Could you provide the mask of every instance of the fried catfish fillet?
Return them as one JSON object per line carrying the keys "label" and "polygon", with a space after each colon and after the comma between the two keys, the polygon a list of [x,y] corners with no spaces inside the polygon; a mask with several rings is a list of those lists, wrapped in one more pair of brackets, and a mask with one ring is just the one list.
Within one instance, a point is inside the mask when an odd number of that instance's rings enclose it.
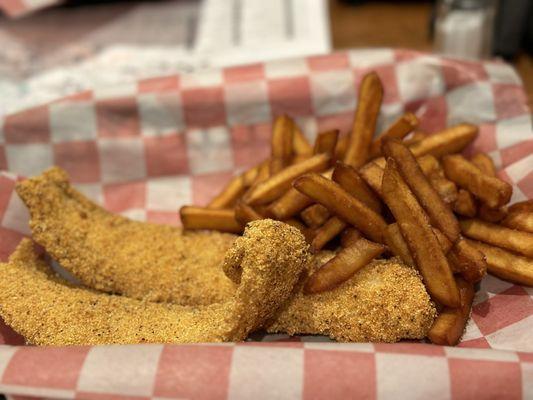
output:
{"label": "fried catfish fillet", "polygon": [[32,242],[26,239],[19,246],[7,264],[0,264],[0,314],[5,322],[32,344],[45,345],[76,345],[146,343],[179,343],[202,342],[241,341],[251,332],[263,325],[290,296],[308,260],[307,245],[298,230],[280,222],[269,220],[262,220],[250,224],[242,237],[238,238],[225,257],[224,266],[239,282],[235,294],[228,301],[205,306],[184,306],[167,303],[157,303],[108,294],[70,285],[54,274],[34,252]]}
{"label": "fried catfish fillet", "polygon": [[134,298],[187,305],[206,305],[227,300],[235,292],[235,285],[225,277],[220,268],[225,254],[235,239],[234,235],[211,232],[182,232],[180,228],[134,221],[108,212],[94,203],[70,186],[67,174],[55,166],[37,177],[23,181],[17,185],[16,191],[28,208],[31,216],[30,223],[33,239],[45,248],[47,252],[67,270],[79,279],[85,286],[109,293],[121,294]]}
{"label": "fried catfish fillet", "polygon": [[[335,289],[321,293],[308,295],[303,293],[303,281],[297,288],[296,292],[267,327],[267,331],[272,333],[303,334],[318,334],[327,336],[338,341],[357,342],[396,342],[402,339],[420,339],[425,337],[436,316],[436,309],[424,287],[418,272],[411,267],[404,264],[397,258],[387,260],[375,260],[359,271],[347,281]],[[331,252],[320,252],[310,266],[310,270],[316,269],[335,255]]]}
{"label": "fried catfish fillet", "polygon": [[[239,281],[231,268],[221,269],[219,263],[212,260],[222,260],[226,250],[237,237],[218,233],[182,233],[178,228],[131,221],[111,214],[94,204],[70,187],[66,174],[58,168],[53,168],[40,176],[19,183],[16,189],[30,210],[33,238],[65,268],[76,276],[88,287],[140,299],[149,299],[180,304],[206,304],[224,300],[232,296]],[[417,272],[397,260],[373,262],[336,289],[322,294],[302,295],[302,284],[295,288],[295,292],[282,309],[265,327],[272,332],[320,334],[344,341],[380,341],[393,342],[405,338],[424,338],[436,315],[434,306]],[[317,268],[334,254],[325,252],[318,254],[309,269]],[[182,240],[195,248],[195,252],[180,244]],[[124,246],[137,249],[132,253],[123,250]]]}

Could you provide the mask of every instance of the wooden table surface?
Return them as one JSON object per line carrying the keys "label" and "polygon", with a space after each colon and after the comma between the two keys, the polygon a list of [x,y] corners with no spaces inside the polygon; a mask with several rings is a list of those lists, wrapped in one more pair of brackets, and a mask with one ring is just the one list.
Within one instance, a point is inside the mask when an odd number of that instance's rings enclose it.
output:
{"label": "wooden table surface", "polygon": [[[431,2],[412,2],[384,1],[370,2],[359,5],[349,5],[338,0],[329,0],[333,47],[339,49],[362,47],[397,47],[428,51],[432,51],[432,42],[429,36],[429,24],[431,8]],[[516,59],[515,65],[524,83],[528,96],[530,108],[533,111],[533,56],[522,55]]]}

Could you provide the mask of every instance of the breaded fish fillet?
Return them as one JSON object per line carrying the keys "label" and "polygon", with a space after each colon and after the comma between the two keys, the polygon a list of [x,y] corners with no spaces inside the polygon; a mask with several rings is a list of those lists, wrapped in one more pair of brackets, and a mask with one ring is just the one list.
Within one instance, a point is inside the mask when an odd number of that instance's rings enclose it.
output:
{"label": "breaded fish fillet", "polygon": [[[359,271],[351,278],[336,289],[317,294],[304,295],[302,281],[296,293],[280,311],[273,322],[266,328],[269,333],[305,334],[318,334],[328,336],[339,341],[360,342],[394,342],[404,339],[420,339],[425,337],[436,316],[436,310],[428,295],[417,271],[396,259],[374,261]],[[334,255],[330,252],[321,252],[310,269],[317,268]]]}
{"label": "breaded fish fillet", "polygon": [[236,287],[225,277],[220,268],[225,253],[237,236],[228,234],[205,232],[183,232],[178,228],[134,221],[110,213],[95,204],[70,186],[66,173],[56,166],[35,178],[26,180],[17,185],[17,192],[30,211],[31,219],[30,223],[33,239],[44,247],[50,255],[88,287],[111,293],[153,301],[170,302],[185,305],[205,305],[223,301],[231,297]]}
{"label": "breaded fish fillet", "polygon": [[6,323],[26,338],[29,343],[43,345],[73,345],[96,344],[212,342],[244,340],[250,332],[260,327],[265,321],[273,316],[280,305],[287,300],[308,261],[307,244],[298,230],[280,222],[269,220],[262,220],[250,224],[242,237],[237,240],[225,258],[224,268],[233,272],[240,282],[234,296],[228,301],[211,305],[194,307],[144,301],[96,292],[85,288],[73,287],[52,273],[45,263],[35,255],[32,242],[26,239],[22,242],[7,264],[0,264],[0,314]]}
{"label": "breaded fish fillet", "polygon": [[[189,237],[189,246],[194,246],[196,250],[187,254],[207,252],[217,259],[222,259],[225,248],[219,244],[222,237],[229,244],[236,237],[215,232],[181,234],[178,229],[132,221],[112,215],[92,203],[69,186],[66,174],[55,167],[38,177],[19,183],[17,190],[30,210],[32,230],[35,238],[59,263],[76,276],[88,287],[105,291],[108,286],[105,280],[111,276],[113,292],[140,299],[148,298],[187,304],[205,304],[211,291],[217,292],[219,297],[230,297],[235,286],[225,277],[224,272],[238,284],[232,270],[227,268],[223,272],[220,266],[199,254],[195,254],[192,262],[185,258],[181,260],[185,265],[197,264],[190,266],[195,271],[201,270],[202,276],[175,273],[161,293],[160,284],[167,278],[170,267],[163,262],[180,262],[170,254],[166,254],[174,248],[167,242],[170,231],[174,242]],[[317,295],[302,295],[300,286],[267,329],[272,332],[322,334],[344,341],[380,341],[393,342],[405,338],[423,338],[435,318],[435,308],[417,272],[397,260],[375,262],[364,268],[337,289]],[[121,249],[124,242],[136,248],[139,254],[131,258]],[[334,254],[325,252],[309,268],[316,268]],[[188,287],[187,297],[180,297],[179,287]],[[122,235],[125,231],[136,232],[126,240]],[[105,224],[115,218],[121,220],[119,225]],[[153,241],[142,242],[148,235],[157,239]],[[107,255],[108,259],[90,256],[93,254]],[[216,286],[221,282],[226,289],[222,290]],[[182,266],[173,266],[177,271],[182,271]],[[194,279],[194,284],[189,284],[186,279]],[[171,298],[166,297],[166,293],[174,293]],[[84,212],[83,218],[79,217],[80,210]],[[61,207],[67,211],[63,215]],[[81,256],[76,256],[79,248]],[[76,230],[76,235],[69,234]]]}

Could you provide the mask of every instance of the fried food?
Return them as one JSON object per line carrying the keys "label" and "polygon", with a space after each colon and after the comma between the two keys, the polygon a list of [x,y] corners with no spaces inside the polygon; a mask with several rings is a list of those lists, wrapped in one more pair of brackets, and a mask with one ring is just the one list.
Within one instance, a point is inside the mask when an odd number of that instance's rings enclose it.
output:
{"label": "fried food", "polygon": [[331,131],[322,132],[317,135],[314,146],[314,151],[313,149],[314,154],[327,153],[333,157],[337,143],[339,132],[338,130],[329,130]]}
{"label": "fried food", "polygon": [[370,153],[369,157],[370,159],[378,157],[382,155],[381,148],[383,140],[388,139],[402,139],[415,129],[418,126],[419,122],[418,118],[412,113],[409,112],[401,116],[398,120],[397,120],[371,144],[370,149]]}
{"label": "fried food", "polygon": [[180,210],[180,217],[184,228],[190,230],[196,230],[200,229],[207,230],[214,230],[222,232],[235,233],[240,233],[243,231],[243,227],[236,218],[235,210],[231,209],[214,209],[192,206],[183,206]]}
{"label": "fried food", "polygon": [[533,257],[533,233],[525,232],[507,228],[499,225],[493,224],[476,219],[470,219],[461,221],[461,226],[463,234],[469,238],[481,241],[485,243],[504,248],[523,255],[527,257]]}
{"label": "fried food", "polygon": [[296,156],[310,156],[313,151],[312,147],[303,133],[299,128],[293,120],[292,126],[293,130],[293,150]]}
{"label": "fried food", "polygon": [[296,189],[326,207],[331,212],[343,220],[351,224],[372,240],[379,243],[384,243],[384,233],[386,228],[386,224],[382,217],[359,200],[353,197],[336,183],[324,177],[317,174],[308,174],[302,176],[295,180],[293,184]]}
{"label": "fried food", "polygon": [[311,294],[323,292],[334,288],[347,280],[385,250],[384,246],[367,240],[361,237],[349,246],[342,249],[330,260],[323,265],[310,276],[307,280],[304,287],[304,293]]}
{"label": "fried food", "polygon": [[520,230],[526,232],[533,233],[533,211],[528,212],[524,211],[514,212],[509,214],[501,223],[502,225],[512,229]]}
{"label": "fried food", "polygon": [[319,228],[315,232],[312,239],[311,244],[311,252],[316,253],[322,249],[329,242],[343,231],[348,225],[347,223],[335,216],[329,219]]}
{"label": "fried food", "polygon": [[361,233],[357,230],[353,228],[347,228],[342,232],[341,237],[341,247],[345,248],[348,247],[353,244],[357,241],[362,237]]}
{"label": "fried food", "polygon": [[187,305],[204,305],[226,300],[235,290],[234,285],[216,269],[222,264],[224,254],[234,241],[236,236],[215,232],[182,232],[180,228],[132,221],[120,216],[112,215],[86,198],[70,186],[66,173],[58,168],[52,168],[37,177],[20,182],[17,186],[17,192],[28,208],[31,216],[30,225],[34,240],[45,248],[50,255],[88,287],[110,293],[122,294],[130,297],[154,301],[170,302]]}
{"label": "fried food", "polygon": [[482,172],[487,175],[492,176],[496,176],[496,168],[493,161],[491,157],[484,153],[477,153],[472,157],[470,161]]}
{"label": "fried food", "polygon": [[489,273],[502,279],[522,285],[533,286],[533,260],[513,253],[500,248],[477,241],[468,240],[468,244],[480,251],[485,255]]}
{"label": "fried food", "polygon": [[329,211],[323,206],[319,204],[315,204],[308,207],[300,213],[301,218],[306,224],[309,228],[317,228],[323,225],[328,219],[330,215]]}
{"label": "fried food", "polygon": [[399,173],[394,160],[389,158],[383,175],[382,192],[384,200],[389,207],[397,222],[401,232],[410,250],[414,260],[423,277],[427,288],[432,297],[441,303],[453,307],[459,306],[460,302],[459,294],[450,267],[437,239],[431,228],[428,217]]}
{"label": "fried food", "polygon": [[383,168],[374,162],[369,162],[362,167],[359,171],[360,174],[363,179],[375,192],[381,196],[381,187],[383,175]]}
{"label": "fried food", "polygon": [[415,130],[408,138],[404,139],[404,143],[408,146],[410,146],[416,143],[420,142],[428,137],[429,135],[425,132],[419,130]]}
{"label": "fried food", "polygon": [[379,214],[382,210],[381,203],[379,199],[361,177],[354,168],[346,164],[338,162],[333,171],[332,180],[337,183],[350,194],[361,201],[373,210]]}
{"label": "fried food", "polygon": [[[419,275],[414,269],[403,264],[396,259],[374,261],[361,269],[347,281],[331,291],[310,295],[303,294],[302,289],[295,294],[272,323],[266,327],[269,333],[281,332],[291,334],[311,334],[326,335],[335,340],[347,342],[395,342],[401,339],[419,339],[424,337],[431,326],[436,315],[436,310],[420,279]],[[325,252],[320,254],[319,261],[311,270],[318,268],[332,257],[332,253]]]}
{"label": "fried food", "polygon": [[234,215],[236,220],[243,226],[252,221],[259,220],[263,219],[264,217],[254,209],[250,206],[241,201],[238,201],[235,207]]}
{"label": "fried food", "polygon": [[429,177],[430,184],[437,192],[441,198],[446,204],[450,205],[454,205],[458,198],[458,192],[457,187],[455,183],[443,177],[436,175],[434,175]]}
{"label": "fried food", "polygon": [[273,175],[281,171],[285,167],[290,164],[293,156],[293,136],[294,132],[292,119],[285,115],[281,115],[276,118],[273,129],[271,141],[271,151],[270,174]]}
{"label": "fried food", "polygon": [[[235,293],[236,285],[227,278],[220,267],[226,251],[236,239],[234,235],[213,233],[181,233],[179,229],[166,226],[129,221],[124,218],[112,216],[86,199],[70,187],[63,172],[56,167],[38,177],[22,182],[18,189],[22,193],[32,215],[32,228],[48,252],[71,272],[91,288],[104,287],[103,283],[113,283],[114,288],[106,291],[113,293],[124,293],[129,299],[97,293],[105,299],[114,298],[131,301],[130,297],[143,300],[128,308],[127,314],[132,316],[145,311],[131,311],[147,304],[152,314],[163,317],[169,315],[172,305],[152,305],[146,299],[194,305],[227,302]],[[271,319],[283,321],[277,327],[285,326],[285,332],[299,333],[312,332],[323,333],[344,340],[377,340],[396,341],[402,338],[422,338],[432,322],[435,311],[417,273],[391,261],[386,261],[383,268],[372,266],[372,272],[365,272],[366,266],[339,288],[323,294],[304,297],[301,293],[287,303],[288,307]],[[71,290],[96,293],[90,290],[69,287],[68,291],[55,295],[53,301],[70,307]],[[337,314],[336,325],[330,330],[325,330],[327,319],[336,311],[356,303],[353,312]],[[141,329],[132,323],[132,329],[123,333],[133,332],[134,337],[126,337],[123,342],[140,341],[148,328]],[[115,329],[106,336],[109,343],[119,328],[106,319],[93,321]],[[74,308],[75,321],[82,322],[84,304]],[[313,325],[313,331],[298,331],[299,320]],[[162,290],[164,282],[170,282],[176,290],[172,296]],[[153,341],[167,341],[166,333],[152,333]],[[409,296],[408,304],[395,304],[394,299]],[[370,302],[374,311],[380,310],[378,314],[365,311],[366,302]],[[60,252],[61,248],[72,251],[81,251],[79,256]],[[401,319],[389,320],[389,314],[383,310],[391,311]],[[186,297],[183,290],[188,290],[191,279],[193,286]],[[361,302],[353,297],[354,293],[361,293]],[[41,340],[51,340],[43,330]],[[361,325],[351,327],[352,321],[360,321]],[[231,276],[233,268],[226,268],[226,272]],[[384,294],[372,299],[372,293]],[[93,303],[92,298],[80,304]],[[184,324],[195,323],[195,320],[187,320]],[[320,309],[320,313],[315,316],[314,309]],[[216,245],[223,238],[223,245]],[[174,273],[170,266],[179,270]],[[32,297],[27,304],[36,300]]]}
{"label": "fried food", "polygon": [[236,341],[243,341],[248,334],[262,326],[290,296],[308,260],[307,249],[303,236],[294,228],[277,221],[264,220],[251,223],[242,237],[238,238],[225,257],[224,268],[238,286],[234,295],[225,302],[211,305],[194,307],[155,303],[100,293],[88,289],[73,287],[51,273],[44,262],[40,261],[33,251],[31,242],[25,239],[7,264],[0,265],[0,313],[5,322],[32,344],[45,345],[75,345],[149,343],[178,343]]}
{"label": "fried food", "polygon": [[301,211],[313,203],[313,200],[293,188],[290,188],[287,192],[269,206],[268,211],[275,219],[284,220],[293,217]]}
{"label": "fried food", "polygon": [[415,156],[418,157],[427,154],[431,154],[438,158],[439,158],[447,154],[457,153],[462,151],[478,136],[478,127],[470,124],[458,124],[458,125],[451,127],[437,133],[433,134],[418,142],[410,145],[410,149]]}
{"label": "fried food", "polygon": [[507,213],[507,209],[504,205],[504,207],[493,208],[489,207],[485,204],[481,204],[478,210],[477,217],[483,220],[488,222],[497,223],[501,221],[506,217]]}
{"label": "fried food", "polygon": [[460,188],[457,194],[457,198],[453,206],[456,213],[463,216],[470,217],[474,217],[477,213],[477,206],[474,198],[472,194],[468,191]]}
{"label": "fried food", "polygon": [[242,174],[243,184],[245,188],[248,188],[253,185],[258,175],[259,171],[259,165],[249,169]]}
{"label": "fried food", "polygon": [[527,200],[515,203],[508,208],[509,213],[520,212],[533,212],[533,199],[529,199],[531,200]]}
{"label": "fried food", "polygon": [[253,187],[266,180],[270,177],[270,159],[267,159],[258,165],[258,172],[253,182],[251,187],[249,188],[247,192],[249,192]]}
{"label": "fried food", "polygon": [[457,344],[462,336],[466,326],[470,313],[475,293],[473,285],[470,283],[458,278],[457,285],[459,288],[461,299],[461,305],[457,309],[446,307],[442,310],[428,333],[429,338],[434,344],[453,346]]}
{"label": "fried food", "polygon": [[463,188],[470,192],[492,208],[500,207],[508,203],[512,194],[512,186],[506,182],[494,177],[484,174],[474,165],[459,154],[443,156],[443,164],[446,176]]}
{"label": "fried food", "polygon": [[415,158],[408,148],[400,142],[395,140],[387,140],[383,143],[382,150],[385,155],[395,160],[398,171],[422,207],[429,217],[432,224],[437,228],[453,243],[458,239],[460,232],[459,224],[453,213],[446,203],[441,198],[438,193],[426,178]]}
{"label": "fried food", "polygon": [[449,261],[453,271],[460,274],[468,282],[475,283],[480,281],[485,276],[487,269],[487,262],[484,254],[478,249],[472,246],[469,241],[461,237],[451,250],[447,255],[448,261]]}
{"label": "fried food", "polygon": [[375,130],[383,97],[383,89],[381,81],[379,77],[374,71],[364,76],[359,90],[358,103],[354,119],[353,127],[349,139],[343,162],[352,166],[358,168],[365,164],[369,156],[370,147]]}
{"label": "fried food", "polygon": [[313,172],[320,172],[328,168],[331,157],[327,154],[319,154],[299,163],[289,166],[278,173],[273,175],[264,181],[252,187],[245,195],[243,199],[247,204],[256,205],[266,204],[278,198],[286,192],[291,187],[292,181],[302,174]]}
{"label": "fried food", "polygon": [[402,235],[399,227],[397,223],[394,223],[387,226],[387,238],[388,236],[387,244],[390,250],[394,255],[398,257],[406,264],[412,266],[416,265],[414,260],[409,249],[405,240]]}
{"label": "fried food", "polygon": [[[429,178],[433,176],[444,177],[444,172],[442,168],[438,159],[434,155],[429,154],[422,156],[418,157],[416,160],[425,176]],[[408,147],[405,142],[401,142],[404,146]]]}
{"label": "fried food", "polygon": [[243,194],[246,188],[243,175],[239,175],[232,178],[223,190],[214,198],[210,201],[207,207],[215,209],[221,209],[228,208],[234,204],[237,199]]}

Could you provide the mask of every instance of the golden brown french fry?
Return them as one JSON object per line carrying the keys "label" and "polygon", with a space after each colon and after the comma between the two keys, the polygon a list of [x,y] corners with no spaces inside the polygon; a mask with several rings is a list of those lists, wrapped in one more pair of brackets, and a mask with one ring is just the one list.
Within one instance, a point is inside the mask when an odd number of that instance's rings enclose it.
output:
{"label": "golden brown french fry", "polygon": [[492,176],[496,176],[496,169],[493,161],[491,157],[484,153],[477,153],[472,157],[470,161],[482,172],[487,175]]}
{"label": "golden brown french fry", "polygon": [[487,263],[484,254],[474,247],[470,245],[469,241],[461,237],[458,242],[453,246],[452,250],[448,253],[447,257],[454,273],[459,273],[466,281],[474,283],[480,281],[485,276],[487,268]]}
{"label": "golden brown french fry", "polygon": [[[444,172],[437,158],[430,154],[428,154],[416,158],[417,161],[424,174],[429,177],[433,175],[438,175],[444,177]],[[383,169],[386,165],[386,161],[385,157],[379,157],[371,161]],[[401,142],[402,143],[405,145],[405,143]],[[365,166],[361,167],[364,168]]]}
{"label": "golden brown french fry", "polygon": [[520,256],[506,250],[480,242],[468,240],[468,243],[473,247],[482,252],[486,258],[489,273],[502,279],[522,285],[533,286],[533,259]]}
{"label": "golden brown french fry", "polygon": [[374,162],[369,162],[359,169],[359,173],[365,182],[377,193],[381,195],[381,188],[383,173],[383,168]]}
{"label": "golden brown french fry", "polygon": [[344,158],[345,163],[354,167],[358,168],[365,164],[369,156],[369,151],[372,140],[374,134],[383,96],[383,87],[380,79],[374,71],[366,75],[363,79],[359,90],[358,103],[355,115],[353,127]]}
{"label": "golden brown french fry", "polygon": [[338,183],[341,187],[353,196],[361,201],[374,211],[380,213],[382,208],[380,200],[373,192],[370,188],[353,167],[343,163],[337,162],[333,172],[332,178],[334,182]]}
{"label": "golden brown french fry", "polygon": [[303,133],[293,120],[293,148],[295,155],[300,156],[310,156],[313,150],[307,139]]}
{"label": "golden brown french fry", "polygon": [[191,206],[183,206],[180,210],[180,215],[182,223],[184,229],[204,229],[235,233],[242,233],[244,227],[235,219],[235,210],[225,209],[214,209]]}
{"label": "golden brown french fry", "polygon": [[214,209],[222,209],[231,207],[240,196],[244,193],[245,189],[243,175],[233,177],[223,190],[222,189],[221,193],[211,200],[207,207]]}
{"label": "golden brown french fry", "polygon": [[477,212],[477,208],[475,200],[471,193],[463,189],[459,189],[457,194],[457,198],[453,206],[456,213],[463,216],[470,217],[474,217]]}
{"label": "golden brown french fry", "polygon": [[522,212],[533,212],[533,199],[515,203],[509,206],[508,209],[509,213]]}
{"label": "golden brown french fry", "polygon": [[267,159],[258,165],[258,172],[253,182],[252,187],[266,180],[270,177],[270,159]]}
{"label": "golden brown french fry", "polygon": [[508,228],[476,219],[460,221],[463,234],[467,237],[510,250],[528,257],[533,257],[533,234],[528,232],[520,231]]}
{"label": "golden brown french fry", "polygon": [[255,181],[259,172],[259,170],[260,166],[258,165],[246,171],[242,174],[243,182],[244,187],[247,188],[251,187]]}
{"label": "golden brown french fry", "polygon": [[317,228],[324,224],[329,218],[330,214],[328,210],[323,206],[319,204],[315,204],[308,207],[301,212],[300,215],[302,219],[308,227],[313,228]]}
{"label": "golden brown french fry", "polygon": [[405,263],[412,266],[416,265],[414,260],[408,247],[400,231],[400,229],[397,223],[392,224],[388,225],[387,230],[388,234],[387,239],[387,245],[394,255],[399,257]]}
{"label": "golden brown french fry", "polygon": [[470,124],[459,124],[434,134],[419,142],[410,145],[410,149],[416,157],[417,157],[427,154],[431,154],[439,158],[447,154],[451,154],[460,152],[475,139],[478,133],[478,127]]}
{"label": "golden brown french fry", "polygon": [[313,254],[319,251],[328,243],[334,238],[342,232],[348,225],[337,217],[332,217],[327,221],[319,228],[315,230],[310,249]]}
{"label": "golden brown french fry", "polygon": [[466,326],[470,313],[475,293],[474,288],[472,284],[457,277],[457,284],[460,294],[460,307],[456,308],[445,307],[434,322],[428,333],[428,337],[433,344],[453,346],[457,344],[462,336]]}
{"label": "golden brown french fry", "polygon": [[293,135],[294,133],[292,120],[287,115],[281,115],[276,118],[273,129],[271,143],[271,154],[270,173],[273,175],[279,172],[285,167],[290,164],[293,154]]}
{"label": "golden brown french fry", "polygon": [[387,140],[383,142],[382,150],[385,155],[395,160],[397,168],[403,179],[422,207],[429,217],[432,225],[437,228],[453,243],[458,239],[460,232],[459,224],[453,213],[446,203],[441,198],[438,193],[426,178],[415,158],[408,148],[402,142],[395,140]]}
{"label": "golden brown french fry", "polygon": [[314,146],[313,151],[314,154],[326,153],[331,155],[333,158],[339,134],[339,130],[329,130],[331,131],[322,132],[317,135]]}
{"label": "golden brown french fry", "polygon": [[374,163],[383,169],[384,169],[386,165],[386,161],[385,157],[379,157],[371,161]]}
{"label": "golden brown french fry", "polygon": [[287,192],[269,206],[268,213],[278,220],[284,220],[294,216],[304,209],[312,204],[313,202],[310,198],[304,195],[295,189],[291,187]]}
{"label": "golden brown french fry", "polygon": [[318,293],[333,289],[347,280],[359,270],[366,265],[386,249],[383,245],[371,242],[362,237],[350,246],[342,249],[330,260],[322,266],[313,274],[307,280],[304,287],[304,293],[309,294]]}
{"label": "golden brown french fry", "polygon": [[362,237],[361,233],[357,230],[353,228],[346,228],[341,234],[341,246],[344,247],[349,247]]}
{"label": "golden brown french fry", "polygon": [[280,172],[272,176],[266,180],[252,187],[245,195],[243,199],[246,203],[252,205],[261,204],[265,204],[277,199],[287,191],[291,186],[293,180],[303,174],[311,172],[320,172],[328,168],[331,156],[327,154],[318,154],[298,164],[292,165],[287,167]]}
{"label": "golden brown french fry", "polygon": [[318,174],[307,174],[300,177],[294,181],[293,186],[301,192],[327,208],[332,213],[355,227],[372,240],[384,244],[386,224],[382,217],[359,200],[352,196],[336,183]]}
{"label": "golden brown french fry", "polygon": [[533,233],[533,212],[518,211],[520,212],[514,212],[509,214],[501,223],[502,225],[512,229],[520,230],[526,232]]}
{"label": "golden brown french fry", "polygon": [[394,160],[389,158],[383,175],[382,188],[382,196],[395,218],[405,239],[417,266],[423,276],[424,282],[431,296],[442,304],[452,307],[457,307],[460,303],[459,293],[450,267],[437,239],[431,228],[428,217],[403,179]]}
{"label": "golden brown french fry", "polygon": [[463,188],[470,192],[480,199],[490,207],[495,208],[502,206],[508,203],[512,194],[512,187],[507,183],[495,177],[489,176],[483,173],[474,165],[460,155],[456,154],[454,155],[448,155],[443,157],[443,165],[447,178],[453,181]]}
{"label": "golden brown french fry", "polygon": [[335,150],[335,160],[341,160],[343,159],[347,149],[349,138],[349,136],[345,136],[341,138],[338,138],[337,144]]}
{"label": "golden brown french fry", "polygon": [[446,236],[446,235],[436,228],[432,228],[433,231],[442,250],[445,255],[449,253],[453,246],[453,244]]}
{"label": "golden brown french fry", "polygon": [[458,191],[457,187],[455,183],[443,177],[436,175],[432,175],[429,179],[431,185],[437,192],[444,202],[448,205],[454,205],[458,198]]}
{"label": "golden brown french fry", "polygon": [[235,218],[241,225],[245,225],[250,222],[256,220],[264,219],[264,217],[258,212],[248,205],[241,201],[238,201],[235,207]]}
{"label": "golden brown french fry", "polygon": [[419,157],[416,159],[425,176],[430,177],[434,176],[437,177],[444,177],[444,172],[437,158],[430,154]]}
{"label": "golden brown french fry", "polygon": [[425,132],[417,130],[417,131],[412,132],[414,133],[408,137],[409,138],[404,139],[404,143],[408,146],[410,146],[416,143],[420,142],[430,136]]}
{"label": "golden brown french fry", "polygon": [[[399,227],[397,223],[388,225],[387,230],[388,234],[387,239],[387,244],[394,255],[400,257],[407,265],[416,266],[416,265],[405,240],[402,235]],[[435,228],[432,229],[443,252],[446,254],[452,249],[453,245],[449,240],[442,232]]]}
{"label": "golden brown french fry", "polygon": [[[417,159],[425,175],[429,177],[431,184],[439,194],[446,204],[453,204],[457,198],[457,187],[452,181],[440,176],[440,172],[431,169],[433,164],[432,159],[437,161],[435,157],[431,155],[425,155],[417,158]],[[365,181],[376,193],[380,194],[381,190],[381,184],[383,173],[383,167],[385,166],[386,162],[384,158],[380,157],[366,164],[361,168],[359,169],[359,173]]]}
{"label": "golden brown french fry", "polygon": [[310,158],[312,156],[310,155],[295,155],[292,159],[290,165],[298,164],[299,163],[304,161]]}
{"label": "golden brown french fry", "polygon": [[505,206],[497,208],[490,208],[485,204],[481,204],[478,210],[477,217],[485,221],[495,223],[502,221],[506,217],[507,213],[507,209]]}
{"label": "golden brown french fry", "polygon": [[384,139],[402,139],[411,132],[418,126],[419,121],[417,117],[412,113],[408,112],[402,116],[397,120],[385,131],[375,140],[372,143],[370,147],[370,159],[381,156],[381,144]]}

